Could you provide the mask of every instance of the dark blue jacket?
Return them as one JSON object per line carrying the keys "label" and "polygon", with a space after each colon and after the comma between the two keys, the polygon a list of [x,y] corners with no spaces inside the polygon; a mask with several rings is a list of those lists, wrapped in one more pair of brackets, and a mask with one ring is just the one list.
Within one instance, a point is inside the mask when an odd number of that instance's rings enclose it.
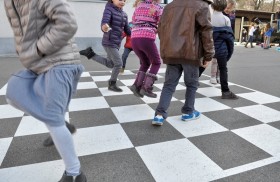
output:
{"label": "dark blue jacket", "polygon": [[103,17],[102,19],[101,26],[107,23],[111,28],[112,29],[108,32],[104,32],[102,41],[102,45],[105,46],[110,47],[117,48],[119,49],[121,44],[123,31],[129,36],[131,35],[131,31],[129,26],[128,25],[128,21],[127,14],[121,9],[117,7],[112,3],[108,2],[103,13]]}
{"label": "dark blue jacket", "polygon": [[234,36],[231,27],[226,26],[224,27],[213,27],[213,36],[215,51],[215,55],[214,57],[218,59],[225,59],[228,61],[231,57],[233,53],[234,49]]}

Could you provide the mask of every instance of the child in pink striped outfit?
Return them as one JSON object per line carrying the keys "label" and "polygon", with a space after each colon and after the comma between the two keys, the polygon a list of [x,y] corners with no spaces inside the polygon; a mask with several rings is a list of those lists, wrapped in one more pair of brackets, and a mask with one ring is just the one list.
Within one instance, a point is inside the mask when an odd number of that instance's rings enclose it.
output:
{"label": "child in pink striped outfit", "polygon": [[159,53],[155,43],[156,36],[157,32],[157,28],[163,9],[159,4],[162,0],[136,0],[134,4],[135,10],[132,18],[133,26],[131,35],[131,39],[132,47],[137,56],[139,57],[141,65],[137,74],[134,84],[130,88],[134,95],[140,97],[146,96],[154,98],[158,96],[152,92],[154,82],[157,80],[157,74],[161,64]]}

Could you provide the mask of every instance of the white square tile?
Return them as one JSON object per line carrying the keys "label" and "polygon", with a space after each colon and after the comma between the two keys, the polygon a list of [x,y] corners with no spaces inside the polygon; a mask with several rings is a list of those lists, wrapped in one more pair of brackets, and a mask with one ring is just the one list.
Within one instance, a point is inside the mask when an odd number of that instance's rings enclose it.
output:
{"label": "white square tile", "polygon": [[263,125],[258,125],[239,129],[235,130],[231,130],[235,133],[253,144],[267,152],[272,155],[276,156],[280,154],[280,130],[266,124],[261,124]]}
{"label": "white square tile", "polygon": [[74,138],[76,149],[78,156],[81,156],[94,154],[111,151],[124,149],[127,148],[132,148],[133,146],[131,142],[126,134],[120,124],[114,124],[112,125],[108,125],[95,127],[78,129],[77,134],[74,135]]}
{"label": "white square tile", "polygon": [[280,98],[267,94],[260,92],[249,92],[251,93],[247,93],[237,94],[237,95],[251,101],[261,104],[271,103],[275,102],[279,102],[280,100]]}
{"label": "white square tile", "polygon": [[[195,101],[195,109],[200,112],[206,112],[222,110],[226,109],[230,109],[231,108],[227,106],[210,98],[197,98]],[[184,100],[181,102],[185,102]]]}
{"label": "white square tile", "polygon": [[221,96],[221,89],[213,87],[207,87],[203,88],[199,88],[197,89],[197,93],[201,94],[207,97],[214,97]]}
{"label": "white square tile", "polygon": [[86,98],[72,99],[69,106],[69,111],[73,111],[88,110],[104,108],[109,108],[109,106],[107,102],[104,97],[94,97],[90,98]]}
{"label": "white square tile", "polygon": [[104,81],[108,81],[109,80],[111,76],[92,76],[92,78],[95,82]]}
{"label": "white square tile", "polygon": [[[5,157],[11,143],[13,138],[12,137],[10,138],[1,138],[0,141],[0,167]],[[1,179],[2,181],[2,176]]]}
{"label": "white square tile", "polygon": [[138,147],[136,149],[156,181],[161,182],[171,182],[175,181],[178,182],[195,181],[193,182],[209,181],[212,179],[212,175],[222,172],[222,169],[196,147],[192,143],[186,139],[180,139],[182,140],[177,140],[160,143]]}
{"label": "white square tile", "polygon": [[124,80],[120,80],[124,85],[128,86],[132,86],[134,84],[135,80],[136,79],[128,79]]}
{"label": "white square tile", "polygon": [[11,118],[17,117],[21,117],[25,114],[23,112],[9,105],[0,105],[0,119]]}
{"label": "white square tile", "polygon": [[77,86],[78,91],[79,90],[84,89],[90,89],[97,88],[97,84],[96,86],[95,82],[79,82]]}
{"label": "white square tile", "polygon": [[249,116],[265,123],[273,122],[275,121],[279,121],[280,119],[280,112],[276,110],[275,110],[263,105],[252,105],[254,106],[249,106],[236,108],[234,109],[245,114]]}
{"label": "white square tile", "polygon": [[[178,83],[177,87],[176,85],[176,90],[184,90],[187,88],[183,85]],[[162,83],[160,84],[154,84],[154,86],[162,90],[164,84]]]}
{"label": "white square tile", "polygon": [[128,106],[116,107],[111,108],[113,112],[117,118],[120,123],[124,123],[128,122],[145,120],[150,119],[152,119],[155,113],[155,111],[149,106],[145,104],[140,104],[138,105],[132,105]]}
{"label": "white square tile", "polygon": [[40,121],[36,119],[31,116],[24,116],[21,121],[19,125],[15,134],[15,136],[22,136],[35,134],[46,133],[48,132],[48,130],[43,122]]}
{"label": "white square tile", "polygon": [[88,72],[83,72],[81,76],[82,77],[91,77],[90,73]]}
{"label": "white square tile", "polygon": [[198,119],[189,121],[182,121],[181,118],[181,114],[180,116],[168,117],[167,120],[173,127],[177,129],[180,133],[186,137],[191,137],[203,135],[220,132],[227,131],[228,129],[215,122],[209,118],[203,115]]}
{"label": "white square tile", "polygon": [[46,162],[27,165],[8,168],[0,169],[1,182],[51,182],[59,181],[64,171],[64,165],[62,160],[58,160],[56,161]]}
{"label": "white square tile", "polygon": [[124,70],[124,73],[120,73],[120,75],[134,75],[136,73],[131,72],[133,71],[128,70]]}
{"label": "white square tile", "polygon": [[166,73],[166,68],[160,68],[158,72],[159,73]]}
{"label": "white square tile", "polygon": [[5,95],[6,94],[7,84],[5,84],[0,90],[0,95]]}
{"label": "white square tile", "polygon": [[119,86],[119,88],[120,88],[124,91],[120,92],[115,92],[110,90],[109,91],[107,87],[101,88],[99,88],[100,91],[103,96],[111,96],[120,95],[133,94],[132,92],[128,87],[124,86]]}

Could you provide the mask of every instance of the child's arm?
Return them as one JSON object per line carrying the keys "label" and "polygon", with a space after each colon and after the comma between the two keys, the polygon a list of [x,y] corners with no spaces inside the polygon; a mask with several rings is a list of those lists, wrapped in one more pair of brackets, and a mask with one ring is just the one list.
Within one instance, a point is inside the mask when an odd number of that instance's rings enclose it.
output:
{"label": "child's arm", "polygon": [[44,15],[48,17],[49,21],[52,22],[50,29],[43,34],[39,39],[37,43],[37,49],[43,54],[49,55],[57,51],[67,44],[69,40],[73,37],[77,30],[77,23],[73,13],[68,4],[66,3],[62,0],[48,1],[44,0],[39,0],[38,5],[39,9]]}
{"label": "child's arm", "polygon": [[102,19],[101,24],[101,30],[104,32],[108,32],[110,27],[109,26],[109,25],[111,21],[112,12],[108,9],[104,8],[106,9],[104,10]]}

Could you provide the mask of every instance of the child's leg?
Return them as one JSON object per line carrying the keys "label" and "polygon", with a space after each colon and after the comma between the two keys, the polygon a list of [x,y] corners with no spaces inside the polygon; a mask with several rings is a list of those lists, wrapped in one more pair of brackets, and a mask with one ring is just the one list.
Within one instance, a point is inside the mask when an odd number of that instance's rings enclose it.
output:
{"label": "child's leg", "polygon": [[61,126],[51,126],[46,124],[46,125],[50,132],[51,136],[60,155],[64,162],[67,175],[72,176],[78,176],[80,173],[80,162],[75,151],[73,139],[70,132],[69,131],[66,127],[65,125]]}
{"label": "child's leg", "polygon": [[140,66],[139,71],[141,71],[145,73],[146,73],[150,66],[150,63],[148,58],[144,51],[143,52],[142,38],[134,38],[132,39],[131,40],[132,46],[135,53],[138,57],[140,60]]}
{"label": "child's leg", "polygon": [[216,78],[217,72],[217,65],[218,67],[217,63],[217,59],[215,58],[212,59],[211,68],[211,77]]}
{"label": "child's leg", "polygon": [[105,47],[104,46],[106,53],[107,51],[108,57],[109,55],[113,64],[112,72],[111,77],[109,81],[116,81],[119,74],[120,70],[122,67],[122,61],[121,57],[117,48]]}
{"label": "child's leg", "polygon": [[127,59],[129,54],[130,54],[130,53],[132,49],[126,48],[124,48],[124,51],[122,55],[122,63],[123,63],[122,67],[125,68]]}

